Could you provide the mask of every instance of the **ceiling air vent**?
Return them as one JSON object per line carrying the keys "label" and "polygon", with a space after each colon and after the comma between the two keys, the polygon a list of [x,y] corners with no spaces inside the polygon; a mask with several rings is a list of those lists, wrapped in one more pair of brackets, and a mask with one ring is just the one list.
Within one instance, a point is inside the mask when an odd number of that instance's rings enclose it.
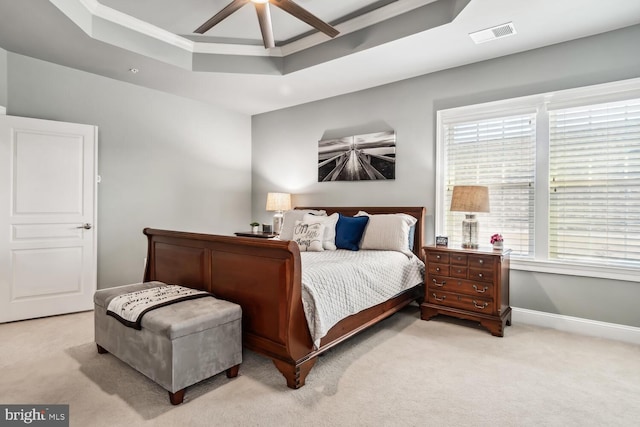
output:
{"label": "ceiling air vent", "polygon": [[517,33],[516,32],[515,27],[513,23],[509,22],[510,23],[503,24],[490,28],[471,33],[469,35],[476,44],[484,43],[485,42],[495,40],[499,38],[506,37]]}

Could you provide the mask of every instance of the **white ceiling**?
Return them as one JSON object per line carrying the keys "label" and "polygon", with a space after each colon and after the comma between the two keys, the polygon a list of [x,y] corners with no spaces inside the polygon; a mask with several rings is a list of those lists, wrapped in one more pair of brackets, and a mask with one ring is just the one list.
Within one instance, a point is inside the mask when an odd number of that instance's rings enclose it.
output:
{"label": "white ceiling", "polygon": [[[10,51],[144,86],[203,101],[248,114],[256,114],[355,91],[432,72],[600,33],[640,23],[640,0],[472,0],[452,22],[363,49],[283,75],[192,71],[186,68],[114,45],[91,37],[56,7],[53,2],[83,2],[89,0],[0,0],[0,47]],[[230,0],[184,0],[179,2],[166,0],[99,0],[104,4],[169,32],[180,35],[192,30],[214,14]],[[300,5],[324,20],[331,22],[352,11],[377,1],[352,0],[296,0]],[[220,24],[219,33],[205,36],[227,39],[260,40],[257,19],[240,10],[238,17],[232,16]],[[512,21],[518,34],[475,46],[467,33]],[[307,30],[288,15],[276,18],[274,11],[273,24],[277,39],[282,40]],[[127,46],[128,39],[123,35],[119,44]],[[128,71],[132,68],[140,69],[136,75]],[[251,4],[243,7],[251,12]]]}

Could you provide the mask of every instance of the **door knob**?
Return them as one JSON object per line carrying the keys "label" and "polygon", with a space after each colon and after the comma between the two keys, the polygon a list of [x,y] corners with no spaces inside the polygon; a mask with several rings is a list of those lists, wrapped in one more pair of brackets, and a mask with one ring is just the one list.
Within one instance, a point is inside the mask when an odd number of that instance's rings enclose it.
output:
{"label": "door knob", "polygon": [[81,229],[85,229],[88,230],[92,228],[92,225],[88,223],[86,223],[83,225],[75,228]]}

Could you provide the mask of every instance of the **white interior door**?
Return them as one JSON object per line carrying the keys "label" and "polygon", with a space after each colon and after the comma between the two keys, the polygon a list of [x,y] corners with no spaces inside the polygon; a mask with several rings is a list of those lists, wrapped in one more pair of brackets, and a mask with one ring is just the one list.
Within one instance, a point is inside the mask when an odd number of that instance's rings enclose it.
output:
{"label": "white interior door", "polygon": [[92,297],[96,287],[97,232],[96,228],[97,128],[93,126],[0,115],[0,322],[5,322],[93,309]]}

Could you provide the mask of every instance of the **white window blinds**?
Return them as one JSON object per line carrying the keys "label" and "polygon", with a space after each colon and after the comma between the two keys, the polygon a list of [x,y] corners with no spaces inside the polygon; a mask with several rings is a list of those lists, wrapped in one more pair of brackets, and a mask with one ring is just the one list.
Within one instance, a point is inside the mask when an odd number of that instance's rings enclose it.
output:
{"label": "white window blinds", "polygon": [[640,99],[550,111],[550,169],[549,258],[557,260],[570,260],[620,265],[640,262]]}
{"label": "white window blinds", "polygon": [[451,242],[462,242],[461,224],[465,213],[449,211],[452,192],[454,185],[483,185],[489,187],[490,201],[490,213],[476,214],[480,225],[479,241],[481,246],[489,245],[491,235],[495,233],[503,234],[505,241],[505,245],[521,256],[533,256],[534,246],[535,134],[535,112],[480,120],[458,120],[452,118],[443,122],[444,174],[445,183],[443,227]]}

